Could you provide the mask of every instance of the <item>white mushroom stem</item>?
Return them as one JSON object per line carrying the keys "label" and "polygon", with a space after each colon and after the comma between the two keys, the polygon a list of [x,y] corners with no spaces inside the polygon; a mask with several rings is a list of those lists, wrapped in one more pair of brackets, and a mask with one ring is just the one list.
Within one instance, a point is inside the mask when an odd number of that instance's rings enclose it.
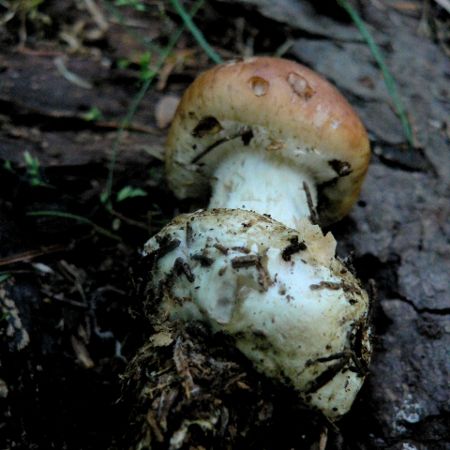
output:
{"label": "white mushroom stem", "polygon": [[223,160],[214,173],[212,193],[209,208],[226,208],[250,210],[262,214],[268,214],[273,218],[289,227],[297,229],[302,219],[314,217],[317,203],[317,191],[313,179],[305,172],[299,172],[298,167],[293,168],[259,152],[252,152],[245,149],[245,151],[235,151]]}

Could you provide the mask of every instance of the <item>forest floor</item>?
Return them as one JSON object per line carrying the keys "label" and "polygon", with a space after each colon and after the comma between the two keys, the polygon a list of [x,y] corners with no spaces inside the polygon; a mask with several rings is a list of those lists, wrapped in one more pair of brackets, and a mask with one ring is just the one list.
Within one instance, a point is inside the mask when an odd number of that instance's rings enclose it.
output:
{"label": "forest floor", "polygon": [[[120,401],[123,375],[138,349],[150,338],[141,307],[142,244],[176,215],[204,204],[177,200],[166,187],[163,166],[163,145],[175,104],[195,75],[214,64],[169,1],[25,1],[0,1],[0,449],[102,449],[127,448],[122,436],[129,436],[127,401]],[[359,201],[348,217],[330,228],[339,243],[338,254],[350,264],[374,298],[375,349],[369,376],[350,413],[333,427],[297,409],[290,395],[255,373],[239,355],[227,354],[222,366],[232,373],[233,392],[226,394],[216,432],[199,420],[184,423],[182,415],[156,409],[147,415],[149,432],[154,434],[154,448],[188,448],[323,449],[325,429],[329,428],[327,449],[450,449],[449,349],[450,345],[450,123],[449,4],[446,0],[432,1],[375,0],[354,6],[381,50],[404,107],[403,126],[393,88],[388,90],[373,52],[346,11],[337,4],[290,0],[216,0],[207,2],[184,1],[187,11],[200,5],[193,20],[221,60],[254,55],[281,55],[309,66],[334,83],[357,110],[369,132],[373,153],[372,163]],[[208,339],[200,329],[198,340]]]}

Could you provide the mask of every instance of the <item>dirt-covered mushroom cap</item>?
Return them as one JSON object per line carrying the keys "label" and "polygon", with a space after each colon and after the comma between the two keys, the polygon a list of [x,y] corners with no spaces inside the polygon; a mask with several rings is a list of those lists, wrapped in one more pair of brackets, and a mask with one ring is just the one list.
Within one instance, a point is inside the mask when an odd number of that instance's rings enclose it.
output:
{"label": "dirt-covered mushroom cap", "polygon": [[348,411],[363,382],[370,354],[367,295],[353,275],[334,257],[334,241],[328,237],[324,237],[318,226],[310,225],[302,231],[297,231],[267,217],[245,210],[215,209],[179,216],[148,242],[145,249],[152,262],[151,280],[149,285],[152,301],[172,318],[184,320],[199,320],[207,323],[214,333],[220,331],[233,337],[239,350],[248,357],[258,371],[295,388],[305,403],[321,411],[330,419],[335,419]]}
{"label": "dirt-covered mushroom cap", "polygon": [[216,168],[230,152],[244,152],[256,150],[275,162],[307,172],[317,186],[321,223],[328,223],[338,220],[346,214],[357,199],[370,157],[370,150],[366,131],[350,105],[332,85],[310,69],[289,60],[265,57],[258,57],[216,66],[200,75],[191,85],[184,94],[169,132],[167,143],[166,165],[169,184],[179,198],[202,196],[207,192]]}

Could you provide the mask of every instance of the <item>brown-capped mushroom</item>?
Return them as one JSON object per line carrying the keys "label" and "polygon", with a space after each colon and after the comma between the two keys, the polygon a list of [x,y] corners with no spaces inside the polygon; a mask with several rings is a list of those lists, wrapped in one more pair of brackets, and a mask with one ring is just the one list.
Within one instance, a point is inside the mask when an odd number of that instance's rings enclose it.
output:
{"label": "brown-capped mushroom", "polygon": [[149,289],[156,298],[161,292],[161,309],[175,319],[204,321],[215,331],[221,331],[235,337],[237,346],[261,372],[292,384],[306,403],[318,409],[333,421],[348,411],[363,381],[371,353],[368,297],[355,277],[349,273],[335,257],[335,241],[329,232],[325,237],[314,222],[331,223],[345,216],[357,199],[370,157],[369,145],[365,129],[348,103],[328,82],[310,70],[292,61],[262,57],[219,65],[200,75],[186,91],[178,108],[168,136],[166,159],[167,174],[170,186],[179,198],[203,196],[213,189],[208,210],[177,218],[147,243],[146,251],[155,261]]}
{"label": "brown-capped mushroom", "polygon": [[350,105],[332,85],[313,71],[295,62],[277,58],[259,57],[217,66],[200,75],[185,92],[171,126],[167,142],[166,168],[170,186],[179,198],[203,196],[212,187],[210,207],[242,208],[268,214],[285,224],[295,228],[303,217],[315,217],[317,208],[321,224],[333,223],[346,215],[358,197],[370,157],[370,150],[366,131]]}

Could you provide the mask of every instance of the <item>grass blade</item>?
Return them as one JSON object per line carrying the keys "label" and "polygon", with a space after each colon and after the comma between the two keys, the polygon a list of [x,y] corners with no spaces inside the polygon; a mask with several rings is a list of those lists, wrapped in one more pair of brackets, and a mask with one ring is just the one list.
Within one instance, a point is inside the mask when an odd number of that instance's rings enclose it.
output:
{"label": "grass blade", "polygon": [[366,42],[370,50],[382,73],[386,87],[393,102],[397,114],[401,121],[406,138],[410,146],[413,147],[414,143],[412,129],[405,108],[398,92],[396,83],[394,78],[387,66],[381,51],[366,26],[364,22],[357,12],[347,0],[336,0],[339,6],[340,6],[347,12]]}
{"label": "grass blade", "polygon": [[85,217],[61,211],[51,210],[41,210],[27,213],[28,216],[32,216],[43,217],[41,216],[50,217],[55,217],[64,218],[77,221],[91,226],[95,231],[111,239],[118,241],[123,241],[120,237],[106,229],[98,225],[89,219]]}
{"label": "grass blade", "polygon": [[[1,284],[7,280],[11,277],[11,274],[7,272],[0,272],[0,284]],[[0,320],[1,322],[1,318]]]}
{"label": "grass blade", "polygon": [[[111,157],[108,172],[108,176],[104,192],[102,194],[102,202],[111,210],[112,189],[115,169],[117,158],[118,148],[123,136],[125,130],[136,113],[139,106],[146,94],[154,79],[170,54],[181,36],[185,27],[182,26],[172,35],[167,45],[160,55],[160,57],[153,72],[143,83],[140,89],[133,99],[125,117],[122,121],[117,133],[117,136],[113,144]],[[204,0],[198,0],[194,5],[190,11],[190,17],[194,16],[204,3]]]}
{"label": "grass blade", "polygon": [[214,63],[218,64],[223,62],[223,60],[219,54],[212,48],[206,40],[203,34],[195,24],[190,16],[178,0],[171,0],[172,5],[183,21],[185,25],[191,33],[201,47],[208,56]]}
{"label": "grass blade", "polygon": [[115,17],[119,25],[123,26],[126,33],[138,42],[142,44],[148,51],[153,52],[160,54],[162,53],[162,49],[157,45],[153,43],[147,38],[143,37],[142,33],[137,32],[127,25],[125,16],[121,13],[118,7],[113,4],[110,0],[107,0],[102,2],[102,3],[111,15]]}

